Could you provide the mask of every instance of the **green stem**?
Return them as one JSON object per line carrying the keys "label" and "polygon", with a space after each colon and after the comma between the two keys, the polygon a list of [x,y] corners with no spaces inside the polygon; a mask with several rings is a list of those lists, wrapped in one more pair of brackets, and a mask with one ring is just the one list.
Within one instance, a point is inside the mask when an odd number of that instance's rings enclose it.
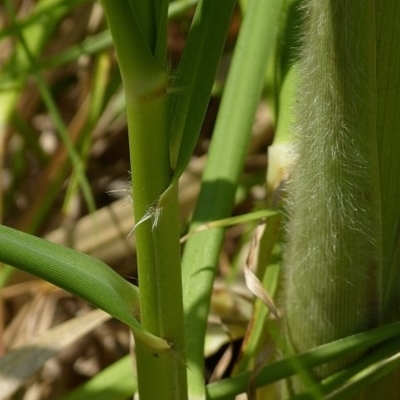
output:
{"label": "green stem", "polygon": [[[184,336],[178,210],[177,187],[171,187],[160,214],[150,214],[148,220],[144,218],[159,197],[169,185],[171,178],[167,122],[167,93],[168,78],[165,70],[166,60],[158,60],[153,56],[153,52],[161,51],[162,44],[148,43],[138,17],[133,11],[143,8],[137,4],[130,6],[128,2],[116,2],[112,0],[103,0],[103,5],[106,12],[118,57],[125,90],[128,122],[134,209],[135,220],[139,222],[135,231],[136,238],[140,295],[141,319],[143,326],[155,335],[162,337],[170,343],[173,351],[157,353],[137,342],[136,347],[139,393],[141,400],[166,399],[187,399],[186,368],[184,358]],[[158,4],[159,10],[163,9],[167,18],[166,8]],[[158,33],[165,38],[167,34]]]}
{"label": "green stem", "polygon": [[[208,162],[204,173],[202,187],[193,219],[192,229],[205,222],[225,218],[230,215],[238,182],[244,163],[255,113],[261,95],[266,66],[271,53],[274,37],[269,36],[269,26],[265,22],[265,15],[271,12],[269,2],[262,0],[255,0],[250,3],[243,22],[233,58],[209,152]],[[183,274],[185,309],[185,323],[186,333],[189,388],[191,399],[205,399],[204,374],[204,342],[209,304],[216,267],[224,234],[223,228],[217,228],[197,233],[190,238],[186,245],[183,258]],[[266,45],[266,37],[270,42],[271,46]]]}
{"label": "green stem", "polygon": [[[373,0],[311,0],[306,4],[306,28],[301,55],[297,65],[298,91],[295,128],[297,132],[296,157],[288,189],[288,207],[290,215],[285,258],[285,306],[287,334],[295,351],[301,352],[327,342],[376,326],[379,319],[379,293],[380,256],[379,190],[376,141],[375,13]],[[345,359],[318,369],[318,377],[322,377],[346,364],[350,361]]]}

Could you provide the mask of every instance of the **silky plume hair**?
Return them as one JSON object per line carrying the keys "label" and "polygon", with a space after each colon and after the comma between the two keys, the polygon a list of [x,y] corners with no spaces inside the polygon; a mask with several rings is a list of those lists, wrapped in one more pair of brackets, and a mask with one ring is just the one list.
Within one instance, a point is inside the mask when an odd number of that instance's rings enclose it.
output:
{"label": "silky plume hair", "polygon": [[[284,286],[282,299],[286,334],[292,348],[296,353],[377,326],[379,317],[379,294],[380,258],[379,195],[376,140],[376,98],[374,0],[311,0],[303,2],[303,37],[295,67],[298,85],[296,97],[293,154],[294,158],[287,187],[287,210],[288,216],[284,268]],[[315,375],[318,380],[351,361],[346,359],[317,369]]]}

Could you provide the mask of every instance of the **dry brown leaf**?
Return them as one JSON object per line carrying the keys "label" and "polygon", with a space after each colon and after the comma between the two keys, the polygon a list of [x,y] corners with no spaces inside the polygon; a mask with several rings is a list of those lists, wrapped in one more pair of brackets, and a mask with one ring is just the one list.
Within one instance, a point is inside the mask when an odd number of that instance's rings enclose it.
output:
{"label": "dry brown leaf", "polygon": [[259,242],[265,228],[264,224],[260,224],[257,228],[253,236],[245,266],[244,270],[244,274],[246,285],[251,292],[265,304],[273,315],[278,319],[278,311],[276,306],[271,296],[266,291],[258,277],[254,274],[252,270],[254,267],[255,260],[257,259],[256,255],[259,249]]}
{"label": "dry brown leaf", "polygon": [[78,339],[92,330],[99,325],[111,318],[108,314],[100,310],[94,310],[84,315],[68,321],[48,331],[28,344],[15,348],[0,359],[0,400],[5,400],[19,389],[27,379],[36,373],[48,359],[54,356]]}

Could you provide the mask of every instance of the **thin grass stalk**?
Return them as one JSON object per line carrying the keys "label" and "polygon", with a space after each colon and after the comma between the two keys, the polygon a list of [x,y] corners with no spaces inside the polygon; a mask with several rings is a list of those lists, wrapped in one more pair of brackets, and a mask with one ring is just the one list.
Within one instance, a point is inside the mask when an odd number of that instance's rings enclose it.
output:
{"label": "thin grass stalk", "polygon": [[[243,22],[234,54],[209,152],[209,156],[203,178],[202,188],[194,215],[191,230],[203,223],[228,217],[232,209],[237,185],[244,163],[255,113],[261,94],[266,66],[274,48],[273,43],[275,37],[269,35],[270,26],[265,23],[265,15],[271,12],[269,2],[262,0],[255,0],[250,3]],[[185,323],[187,350],[189,393],[191,399],[204,399],[206,395],[204,384],[204,340],[211,292],[224,232],[224,228],[217,228],[197,233],[188,240],[183,255],[183,274],[185,309]],[[265,44],[268,37],[270,46]]]}
{"label": "thin grass stalk", "polygon": [[[299,87],[296,102],[296,130],[295,160],[288,189],[288,208],[290,216],[287,228],[287,243],[285,255],[285,289],[284,300],[286,333],[291,346],[295,352],[301,352],[327,342],[377,326],[379,319],[380,236],[378,164],[376,142],[375,12],[373,0],[313,0],[305,3],[305,30],[302,49],[296,68]],[[347,364],[350,360],[345,358],[317,370],[316,378],[321,378]],[[303,385],[296,379],[291,389],[295,390]]]}
{"label": "thin grass stalk", "polygon": [[[40,70],[56,68],[66,64],[77,60],[80,56],[94,54],[106,49],[113,44],[110,31],[106,30],[94,35],[89,36],[78,44],[72,45],[68,48],[56,54],[45,57],[37,61],[37,68]],[[53,24],[57,22],[50,12],[53,7],[47,7],[31,14],[22,20],[15,21],[9,26],[0,31],[0,39],[11,34],[15,31],[21,30],[30,26],[40,19],[42,27],[43,23],[43,15],[46,11],[47,16],[51,15],[51,20]],[[4,90],[7,86],[12,88],[15,84],[14,80],[16,75],[20,79],[33,72],[32,65],[13,65],[12,71],[2,71],[0,78],[0,89]],[[198,0],[175,0],[169,4],[168,12],[168,16],[170,20],[176,19],[197,4]],[[69,0],[67,11],[73,7],[75,3],[82,4],[92,0]],[[56,0],[61,4],[53,6],[54,8],[65,7],[65,0]]]}
{"label": "thin grass stalk", "polygon": [[[134,11],[143,6],[135,3],[132,9],[128,3],[116,3],[112,0],[103,0],[103,6],[106,12],[118,57],[125,91],[128,123],[134,209],[135,221],[142,221],[135,229],[140,291],[141,319],[143,325],[152,333],[165,339],[171,344],[172,350],[161,354],[137,342],[136,346],[138,385],[141,400],[166,399],[183,399],[187,398],[183,316],[177,190],[176,186],[171,190],[160,215],[150,215],[150,219],[142,220],[154,203],[168,186],[171,178],[167,126],[167,94],[168,77],[166,71],[166,60],[155,59],[152,52],[164,47],[160,44],[148,43],[140,28],[140,21]],[[158,40],[166,40],[166,33],[159,33]],[[165,12],[163,18],[167,19],[167,8],[160,6]]]}
{"label": "thin grass stalk", "polygon": [[[47,14],[41,19],[40,23],[36,23],[22,30],[17,28],[15,32],[24,37],[31,55],[37,56],[40,54],[48,39],[63,16],[68,12],[69,8],[67,4],[62,4],[62,0],[42,0],[36,3],[35,12],[40,13],[42,9],[47,9]],[[25,81],[24,79],[17,79],[12,82],[11,88],[0,91],[0,168],[2,170],[4,154],[4,143],[6,135],[6,128],[15,106],[17,100]],[[3,72],[13,72],[16,64],[19,67],[26,68],[32,64],[28,55],[22,44],[18,43],[14,50],[9,62],[3,68]],[[14,12],[14,8],[10,2],[5,2],[4,6],[6,10],[10,15],[10,19],[15,21]],[[3,196],[0,192],[0,221],[4,211]]]}
{"label": "thin grass stalk", "polygon": [[[92,136],[91,134],[103,110],[110,69],[110,58],[108,54],[104,52],[102,52],[95,58],[93,80],[89,98],[84,99],[86,102],[90,102],[84,124],[81,129],[80,137],[77,144],[80,152],[82,161],[86,163],[89,155]],[[63,212],[67,213],[68,208],[72,205],[71,198],[75,195],[78,188],[79,181],[76,172],[74,171],[70,179],[63,207]]]}
{"label": "thin grass stalk", "polygon": [[[50,114],[60,137],[71,161],[84,197],[90,211],[94,211],[95,207],[93,197],[83,167],[82,161],[73,144],[66,127],[57,108],[54,100],[45,80],[39,70],[37,64],[35,55],[31,50],[29,46],[30,42],[22,32],[17,32],[17,34],[21,48],[21,53],[17,53],[24,62],[29,62],[35,72],[33,72],[37,85],[39,91],[44,103]],[[12,21],[15,20],[15,12],[9,0],[7,0],[6,3]],[[24,230],[34,230],[37,226],[26,226]],[[45,39],[39,35],[42,40]],[[5,267],[6,272],[8,267]]]}

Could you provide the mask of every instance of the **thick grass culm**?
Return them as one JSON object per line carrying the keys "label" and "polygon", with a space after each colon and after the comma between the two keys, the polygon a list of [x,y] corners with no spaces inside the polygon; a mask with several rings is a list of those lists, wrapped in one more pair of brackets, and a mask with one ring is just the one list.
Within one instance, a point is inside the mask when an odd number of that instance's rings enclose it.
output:
{"label": "thick grass culm", "polygon": [[[293,351],[301,352],[324,343],[371,328],[378,324],[379,304],[378,284],[380,257],[379,222],[379,201],[375,129],[376,111],[374,1],[312,0],[304,3],[304,33],[301,50],[296,66],[299,84],[297,93],[294,154],[295,158],[288,185],[288,205],[287,243],[284,261],[285,270],[284,299],[286,333]],[[325,376],[346,364],[349,360],[340,361],[317,369],[317,379]]]}

